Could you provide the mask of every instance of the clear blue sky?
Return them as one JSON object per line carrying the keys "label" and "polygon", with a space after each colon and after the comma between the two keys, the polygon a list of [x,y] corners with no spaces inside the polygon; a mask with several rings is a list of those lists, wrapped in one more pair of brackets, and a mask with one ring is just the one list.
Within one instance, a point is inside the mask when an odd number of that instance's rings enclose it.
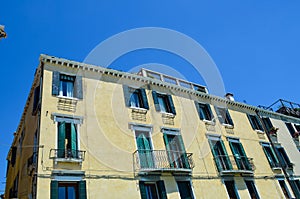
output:
{"label": "clear blue sky", "polygon": [[[287,1],[280,0],[266,1],[198,1],[194,0],[186,1],[91,1],[82,1],[76,0],[70,1],[46,0],[42,1],[32,0],[30,1],[2,1],[0,8],[0,23],[6,26],[8,38],[0,41],[0,65],[2,70],[1,81],[2,88],[1,107],[1,122],[0,131],[1,135],[0,154],[0,191],[4,190],[6,163],[6,155],[19,122],[33,78],[34,71],[38,64],[39,54],[43,53],[78,61],[82,61],[93,48],[102,41],[115,34],[129,29],[141,27],[160,27],[172,29],[183,33],[194,39],[202,45],[210,55],[218,67],[223,78],[226,90],[234,93],[237,101],[246,100],[248,104],[257,105],[269,105],[277,99],[282,98],[300,103],[299,83],[300,61],[299,55],[300,37],[300,2],[295,0]],[[111,67],[125,71],[134,66],[145,63],[154,62],[176,67],[188,76],[188,64],[177,57],[159,51],[135,52],[121,57]],[[198,82],[194,78],[190,81]]]}

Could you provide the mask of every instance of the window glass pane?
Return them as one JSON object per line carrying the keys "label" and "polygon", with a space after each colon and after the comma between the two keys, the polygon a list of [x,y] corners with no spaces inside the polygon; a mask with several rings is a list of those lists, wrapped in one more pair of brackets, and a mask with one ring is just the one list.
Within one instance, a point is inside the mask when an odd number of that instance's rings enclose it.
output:
{"label": "window glass pane", "polygon": [[181,199],[193,199],[193,196],[190,182],[188,181],[177,181],[177,183]]}
{"label": "window glass pane", "polygon": [[228,193],[229,198],[232,199],[237,199],[240,197],[238,197],[234,182],[235,181],[225,181],[225,185]]}
{"label": "window glass pane", "polygon": [[71,187],[67,187],[68,192],[68,196],[67,199],[76,199],[76,191],[74,186],[69,186]]}
{"label": "window glass pane", "polygon": [[145,184],[145,188],[147,197],[147,199],[159,199],[157,193],[156,185],[154,184]]}
{"label": "window glass pane", "polygon": [[138,92],[136,91],[131,94],[130,102],[130,106],[133,107],[141,107],[140,101],[140,97]]}
{"label": "window glass pane", "polygon": [[163,96],[158,96],[158,100],[161,112],[167,112],[167,108],[165,100]]}
{"label": "window glass pane", "polygon": [[253,181],[245,181],[247,187],[250,195],[251,199],[258,199],[260,198],[257,191]]}
{"label": "window glass pane", "polygon": [[279,180],[279,183],[284,195],[286,199],[287,199],[291,198],[288,196],[290,195],[288,191],[285,183],[284,180]]}
{"label": "window glass pane", "polygon": [[59,196],[58,194],[58,199],[65,199],[66,197],[66,188],[64,187],[60,187],[58,188],[58,192]]}

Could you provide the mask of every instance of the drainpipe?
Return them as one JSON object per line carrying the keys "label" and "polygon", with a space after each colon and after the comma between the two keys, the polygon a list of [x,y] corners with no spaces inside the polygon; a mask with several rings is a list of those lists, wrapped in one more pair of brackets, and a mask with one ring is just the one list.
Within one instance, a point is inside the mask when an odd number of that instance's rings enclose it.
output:
{"label": "drainpipe", "polygon": [[[258,110],[255,110],[255,112],[259,119],[262,125],[264,131],[265,131],[269,141],[270,142],[274,152],[275,152],[275,156],[276,155],[278,160],[279,160],[280,166],[283,171],[284,175],[288,182],[290,186],[291,189],[293,187],[289,177],[289,175],[286,171],[282,162],[280,162],[279,157],[278,159],[279,155],[279,154],[277,150],[275,150],[275,146],[269,134],[268,130],[265,125],[260,115]],[[295,197],[296,197],[293,188],[292,190],[293,192]]]}

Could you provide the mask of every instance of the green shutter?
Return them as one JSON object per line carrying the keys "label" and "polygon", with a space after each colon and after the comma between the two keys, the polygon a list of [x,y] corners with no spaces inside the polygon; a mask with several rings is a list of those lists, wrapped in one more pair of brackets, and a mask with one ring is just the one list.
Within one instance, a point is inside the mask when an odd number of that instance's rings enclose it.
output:
{"label": "green shutter", "polygon": [[152,95],[155,107],[156,111],[160,112],[158,111],[160,111],[160,106],[158,100],[156,91],[152,91]]}
{"label": "green shutter", "polygon": [[74,89],[75,97],[79,99],[83,99],[83,91],[82,80],[82,76],[76,76],[74,84]]}
{"label": "green shutter", "polygon": [[57,71],[53,71],[52,76],[52,95],[57,96],[55,95],[59,95],[59,91],[60,79],[60,73]]}
{"label": "green shutter", "polygon": [[40,97],[40,86],[37,86],[34,91],[34,97],[33,104],[32,115],[36,115],[37,111],[35,110],[37,109]]}
{"label": "green shutter", "polygon": [[78,157],[77,150],[78,150],[77,143],[77,133],[76,124],[72,123],[70,124],[71,126],[71,150],[72,156],[76,158]]}
{"label": "green shutter", "polygon": [[222,169],[223,171],[222,166],[220,162],[220,157],[218,157],[218,155],[215,150],[216,146],[217,148],[216,143],[213,143],[213,140],[208,139],[211,150],[213,154],[214,158],[218,171],[222,171]]}
{"label": "green shutter", "polygon": [[64,158],[65,148],[65,141],[66,135],[65,137],[66,129],[66,123],[64,122],[59,122],[58,125],[58,157],[62,158],[63,156]]}
{"label": "green shutter", "polygon": [[146,191],[144,182],[143,181],[139,181],[139,185],[141,197],[141,199],[147,199]]}
{"label": "green shutter", "polygon": [[50,190],[51,188],[50,195],[50,199],[58,199],[58,181],[51,181],[51,186]]}
{"label": "green shutter", "polygon": [[86,181],[79,181],[79,199],[86,199],[87,198],[86,187]]}
{"label": "green shutter", "polygon": [[149,107],[147,97],[145,90],[146,89],[141,88],[140,91],[142,99],[143,104],[143,108],[144,108],[148,110],[149,110]]}
{"label": "green shutter", "polygon": [[159,194],[159,198],[162,199],[167,199],[167,195],[164,183],[161,179],[160,181],[157,182],[157,185]]}
{"label": "green shutter", "polygon": [[226,165],[228,169],[229,167],[229,170],[232,170],[232,165],[229,157],[226,149],[224,144],[223,140],[220,140],[220,143],[222,147],[222,149],[225,155],[226,159]]}
{"label": "green shutter", "polygon": [[181,159],[184,164],[184,168],[189,169],[190,169],[190,167],[187,155],[185,149],[185,148],[182,137],[181,135],[177,135],[176,138],[177,136],[180,145],[181,153],[182,153],[181,155]]}
{"label": "green shutter", "polygon": [[123,85],[123,90],[125,105],[126,107],[130,107],[130,100],[131,94],[129,90],[129,87],[127,85]]}
{"label": "green shutter", "polygon": [[255,117],[259,126],[259,130],[264,131],[260,118],[256,115]]}
{"label": "green shutter", "polygon": [[209,116],[210,118],[208,119],[212,120],[213,118],[212,110],[211,109],[210,104],[206,104],[207,107],[209,112]]}
{"label": "green shutter", "polygon": [[247,115],[247,116],[252,128],[255,130],[255,125],[253,124],[251,116],[248,114]]}
{"label": "green shutter", "polygon": [[169,162],[171,168],[174,168],[174,163],[172,157],[171,159],[172,155],[170,149],[169,139],[168,134],[164,133],[163,135],[164,141],[168,156]]}
{"label": "green shutter", "polygon": [[234,124],[229,112],[228,109],[225,109],[226,113],[226,116],[228,120],[229,124],[233,126]]}
{"label": "green shutter", "polygon": [[204,119],[202,112],[201,113],[200,103],[196,102],[195,100],[194,103],[199,117],[201,121],[202,120]]}
{"label": "green shutter", "polygon": [[172,97],[171,95],[167,95],[168,100],[170,107],[171,111],[170,109],[171,113],[173,113],[175,116],[176,114],[176,112]]}
{"label": "green shutter", "polygon": [[153,156],[152,155],[151,146],[148,139],[147,139],[145,135],[141,133],[136,139],[139,152],[140,164],[141,168],[154,168]]}

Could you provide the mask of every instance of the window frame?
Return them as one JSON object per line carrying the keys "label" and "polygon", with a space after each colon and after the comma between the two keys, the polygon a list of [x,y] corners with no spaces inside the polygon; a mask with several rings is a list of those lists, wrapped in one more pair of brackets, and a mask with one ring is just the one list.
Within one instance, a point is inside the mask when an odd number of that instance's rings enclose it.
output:
{"label": "window frame", "polygon": [[[278,183],[284,196],[287,198],[285,199],[289,199],[292,198],[291,195],[290,191],[287,185],[288,184],[286,184],[284,179],[277,179],[278,181]],[[285,191],[286,193],[288,195],[285,195]]]}
{"label": "window frame", "polygon": [[[275,153],[275,152],[272,147],[270,143],[266,143],[262,142],[261,145],[263,149],[265,155],[271,168],[273,169],[280,168],[279,165],[280,162],[279,161]],[[270,150],[270,152],[267,152],[266,148],[269,148]],[[270,158],[272,161],[273,162],[270,162]],[[270,157],[268,155],[268,154],[272,156]],[[272,154],[269,154],[270,153]]]}
{"label": "window frame", "polygon": [[[169,114],[176,115],[176,111],[172,96],[169,94],[161,93],[153,90],[152,93],[152,95],[156,111],[165,114]],[[166,110],[162,110],[162,103],[161,104],[159,98],[164,102],[165,106],[163,108]]]}
{"label": "window frame", "polygon": [[240,199],[240,198],[236,184],[234,180],[235,179],[224,179],[223,182],[224,185],[228,196],[230,199],[230,197],[227,185],[226,186],[226,182],[232,182],[233,184],[233,188],[234,188],[233,192],[235,193],[236,197],[236,199]]}
{"label": "window frame", "polygon": [[192,182],[191,180],[177,179],[176,180],[176,184],[178,192],[179,192],[180,198],[185,199],[183,198],[182,197],[178,183],[179,182],[183,182],[188,183],[189,191],[188,191],[190,196],[189,199],[195,199],[195,196],[193,187]]}
{"label": "window frame", "polygon": [[150,184],[155,184],[156,194],[158,199],[167,199],[167,194],[164,182],[163,180],[140,180],[139,183],[139,188],[141,199],[148,199],[146,192],[145,185]]}
{"label": "window frame", "polygon": [[244,179],[245,184],[248,190],[248,192],[250,196],[251,199],[252,197],[248,184],[247,183],[247,182],[251,184],[251,188],[252,188],[254,192],[253,192],[255,195],[255,199],[260,199],[260,195],[255,184],[254,180],[246,179]]}
{"label": "window frame", "polygon": [[[215,106],[215,111],[220,122],[223,126],[232,127],[233,129],[234,125],[234,124],[230,114],[228,108]],[[225,115],[225,119],[224,117]]]}
{"label": "window frame", "polygon": [[196,102],[195,101],[197,110],[200,120],[201,120],[205,122],[211,122],[215,119],[214,118],[210,105],[211,104],[206,103]]}
{"label": "window frame", "polygon": [[[126,106],[130,108],[135,109],[149,110],[148,97],[147,98],[146,90],[143,88],[136,88],[130,87],[126,85],[123,86],[123,87],[125,98],[125,102]],[[134,105],[133,105],[132,101],[133,101],[135,94],[137,97],[139,106],[138,104],[138,106]],[[136,104],[135,102],[134,104]]]}
{"label": "window frame", "polygon": [[264,132],[264,130],[261,122],[258,116],[256,115],[247,114],[248,119],[251,126],[253,130],[257,131]]}
{"label": "window frame", "polygon": [[[80,151],[80,128],[79,128],[83,122],[83,117],[77,116],[72,116],[56,113],[52,113],[52,116],[55,123],[56,128],[55,139],[56,140],[55,149],[59,149],[58,138],[59,140],[59,123],[63,122],[68,123],[74,124],[76,127],[76,135],[77,151]],[[69,157],[59,157],[58,153],[56,158],[61,159],[65,159]],[[77,159],[76,157],[75,159]],[[65,149],[66,151],[66,148]]]}

